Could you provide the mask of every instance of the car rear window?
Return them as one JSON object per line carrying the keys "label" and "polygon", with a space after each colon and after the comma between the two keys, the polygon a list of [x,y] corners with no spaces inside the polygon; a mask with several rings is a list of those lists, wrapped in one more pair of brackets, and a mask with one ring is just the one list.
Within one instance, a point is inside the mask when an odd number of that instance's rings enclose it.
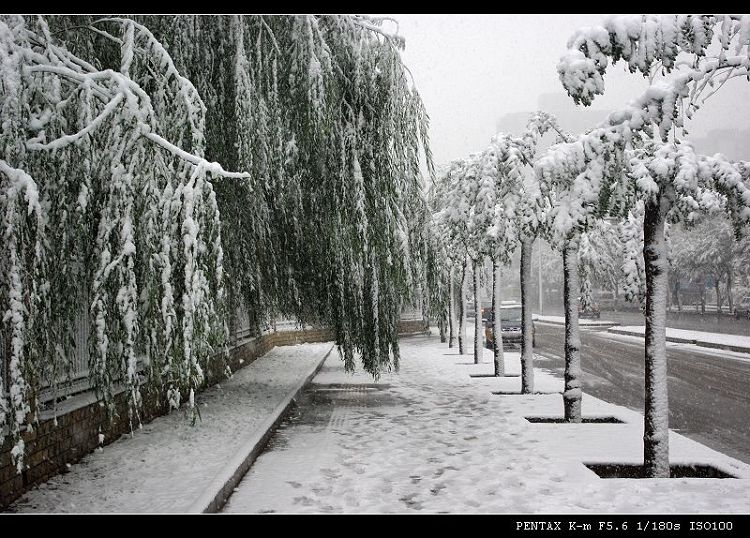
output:
{"label": "car rear window", "polygon": [[501,311],[501,321],[521,321],[521,308],[502,308]]}

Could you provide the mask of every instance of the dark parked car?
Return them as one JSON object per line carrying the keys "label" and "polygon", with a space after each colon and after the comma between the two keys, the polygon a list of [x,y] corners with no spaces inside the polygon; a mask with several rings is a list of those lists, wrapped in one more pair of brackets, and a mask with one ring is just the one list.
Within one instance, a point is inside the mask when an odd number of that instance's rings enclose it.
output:
{"label": "dark parked car", "polygon": [[[522,340],[521,321],[521,305],[514,301],[504,301],[501,307],[501,325],[503,342],[503,346],[510,344],[521,344]],[[486,347],[492,349],[493,345],[493,331],[492,333],[493,311],[491,308],[484,308],[482,311],[485,329],[485,337]],[[531,344],[534,345],[533,339]]]}
{"label": "dark parked car", "polygon": [[750,296],[745,296],[735,308],[735,317],[740,318],[745,318],[750,319]]}

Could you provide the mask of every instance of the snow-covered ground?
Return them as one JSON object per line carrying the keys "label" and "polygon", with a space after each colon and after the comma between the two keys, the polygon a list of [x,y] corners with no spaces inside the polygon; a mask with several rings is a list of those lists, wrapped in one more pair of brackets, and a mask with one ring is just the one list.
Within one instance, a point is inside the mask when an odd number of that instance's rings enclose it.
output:
{"label": "snow-covered ground", "polygon": [[[746,349],[750,352],[750,336],[716,333],[700,331],[667,328],[666,333],[667,339],[674,341],[714,347],[718,347],[725,346],[733,348],[737,348],[737,351]],[[609,329],[611,333],[644,336],[645,332],[645,326],[619,326]]]}
{"label": "snow-covered ground", "polygon": [[245,438],[261,425],[288,393],[296,387],[331,348],[331,343],[277,347],[240,370],[229,380],[210,388],[198,396],[202,420],[192,427],[181,411],[159,418],[146,425],[132,437],[127,435],[71,466],[70,472],[55,477],[27,493],[9,508],[14,512],[185,512],[236,452]]}
{"label": "snow-covered ground", "polygon": [[[601,479],[582,463],[642,463],[642,415],[584,394],[584,416],[617,416],[624,424],[536,424],[525,421],[524,416],[562,416],[561,394],[519,395],[494,395],[493,391],[519,391],[520,378],[477,378],[469,374],[492,373],[491,352],[486,350],[483,364],[474,366],[470,355],[461,356],[434,336],[403,338],[401,371],[382,375],[378,386],[366,373],[346,374],[336,354],[332,354],[314,381],[318,389],[315,398],[332,399],[279,430],[270,450],[258,459],[224,509],[228,512],[382,512],[639,513],[745,513],[750,511],[750,466],[675,433],[670,433],[672,463],[713,464],[744,479]],[[564,382],[537,369],[535,373],[537,391],[561,391]],[[505,354],[508,373],[519,373],[519,353]]]}
{"label": "snow-covered ground", "polygon": [[[582,463],[640,463],[642,455],[642,416],[584,394],[584,416],[617,416],[624,424],[538,424],[526,422],[524,416],[562,416],[562,380],[536,369],[536,390],[554,394],[526,395],[495,395],[492,391],[519,391],[520,378],[469,377],[492,372],[491,351],[485,350],[484,363],[474,366],[470,355],[460,356],[434,335],[402,338],[402,365],[399,373],[384,373],[377,384],[365,373],[346,374],[335,350],[314,380],[319,405],[301,410],[301,418],[280,429],[268,450],[255,463],[225,508],[226,512],[425,512],[600,513],[614,512],[691,513],[745,513],[750,511],[750,466],[672,432],[671,441],[672,462],[712,464],[744,479],[600,479]],[[10,508],[16,511],[69,512],[184,512],[222,468],[244,438],[265,419],[283,397],[332,346],[325,343],[277,348],[237,373],[232,380],[206,391],[201,397],[203,421],[191,429],[180,413],[154,420],[131,438],[127,436],[71,467],[71,471],[29,492]],[[506,369],[511,374],[520,372],[519,353],[506,352]]]}
{"label": "snow-covered ground", "polygon": [[[601,326],[608,327],[619,324],[616,322],[597,319],[593,319],[579,318],[579,326]],[[534,314],[533,319],[537,321],[561,325],[565,324],[565,316],[546,316]]]}
{"label": "snow-covered ground", "polygon": [[[720,357],[724,359],[728,359],[742,361],[746,362],[750,361],[750,349],[746,352],[733,351],[719,348],[699,346],[691,343],[677,342],[673,342],[667,341],[667,349],[679,349],[701,354],[702,355]],[[618,341],[641,347],[643,346],[643,335],[608,333],[607,338]],[[549,355],[549,353],[544,354]]]}

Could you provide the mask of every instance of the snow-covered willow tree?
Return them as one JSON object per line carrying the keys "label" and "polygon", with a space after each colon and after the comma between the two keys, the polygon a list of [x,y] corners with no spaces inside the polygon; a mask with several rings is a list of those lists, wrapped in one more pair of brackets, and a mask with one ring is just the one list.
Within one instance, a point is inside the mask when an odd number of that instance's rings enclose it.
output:
{"label": "snow-covered willow tree", "polygon": [[535,161],[538,157],[537,147],[542,137],[549,132],[554,132],[558,138],[567,136],[561,130],[555,117],[543,111],[536,111],[528,120],[526,129],[521,137],[520,159],[512,161],[518,165],[522,163],[525,167],[511,176],[522,180],[513,188],[511,196],[515,198],[514,202],[516,226],[520,248],[520,279],[522,310],[522,348],[521,361],[522,393],[534,393],[533,361],[533,327],[531,301],[531,267],[533,242],[540,235],[546,233],[548,214],[550,206],[549,197],[538,177],[534,172]]}
{"label": "snow-covered willow tree", "polygon": [[481,364],[484,351],[484,338],[481,293],[481,281],[486,257],[493,252],[490,232],[497,208],[496,187],[494,175],[486,173],[486,164],[487,150],[478,155],[476,165],[464,179],[467,184],[470,195],[470,208],[467,225],[468,239],[468,253],[472,263],[473,285],[473,293],[475,304],[474,364]]}
{"label": "snow-covered willow tree", "polygon": [[[440,187],[433,182],[427,195],[426,205],[427,209],[423,214],[422,229],[424,260],[424,283],[423,300],[426,314],[432,319],[436,319],[438,323],[441,342],[449,341],[449,348],[453,343],[453,302],[451,298],[451,263],[443,233],[444,231],[436,217],[438,213],[436,205],[441,198],[434,193]],[[445,335],[447,327],[449,334]]]}
{"label": "snow-covered willow tree", "polygon": [[[608,17],[604,25],[580,29],[569,40],[569,49],[557,67],[563,85],[577,103],[590,104],[593,98],[604,91],[603,76],[611,59],[627,61],[630,70],[653,78],[648,90],[622,110],[612,114],[597,128],[569,143],[554,146],[544,165],[545,173],[568,174],[580,181],[579,193],[582,201],[598,205],[598,211],[622,218],[643,204],[643,251],[646,292],[644,467],[647,477],[669,477],[669,458],[665,331],[668,264],[665,231],[668,222],[693,219],[697,212],[725,211],[732,219],[738,234],[750,221],[750,189],[747,184],[747,165],[729,161],[721,155],[699,156],[677,131],[707,97],[714,93],[730,78],[750,75],[750,23],[747,17],[681,16]],[[652,81],[657,69],[672,73],[667,79]],[[581,212],[570,211],[570,227],[577,226]],[[637,216],[629,224],[637,224]]]}
{"label": "snow-covered willow tree", "polygon": [[[482,260],[488,256],[493,260],[493,308],[495,312],[493,327],[495,375],[504,375],[499,291],[501,266],[509,262],[514,248],[521,243],[522,351],[522,393],[533,392],[533,346],[530,289],[531,248],[542,227],[547,206],[536,178],[531,172],[538,142],[545,133],[554,131],[563,136],[554,117],[544,112],[533,113],[522,136],[516,138],[502,132],[493,137],[490,145],[481,153],[471,155],[465,160],[456,160],[441,180],[446,186],[439,193],[444,199],[438,219],[456,246],[452,251],[472,260],[475,268],[475,296],[479,296],[477,278]],[[475,339],[475,362],[479,361],[481,340]],[[481,332],[481,322],[476,319],[476,331]]]}
{"label": "snow-covered willow tree", "polygon": [[[230,313],[243,308],[258,329],[269,316],[284,315],[332,327],[347,369],[354,369],[355,355],[360,354],[366,370],[374,375],[398,364],[397,324],[403,306],[421,294],[426,254],[420,220],[425,208],[419,162],[423,153],[431,170],[425,109],[399,54],[405,41],[386,28],[394,21],[357,16],[186,16],[141,16],[136,19],[149,27],[172,56],[177,67],[190,79],[206,104],[206,156],[230,169],[243,170],[251,176],[250,182],[216,181],[214,187],[221,216],[227,302]],[[56,29],[75,50],[104,46],[111,21],[80,17],[56,22]]]}
{"label": "snow-covered willow tree", "polygon": [[624,261],[624,243],[620,234],[620,225],[606,220],[597,220],[592,228],[582,234],[579,243],[579,269],[581,277],[581,302],[583,306],[589,306],[594,303],[593,290],[594,283],[605,289],[614,291],[620,289],[623,272],[622,268]]}
{"label": "snow-covered willow tree", "polygon": [[431,250],[434,254],[432,259],[436,262],[432,271],[428,271],[428,280],[433,279],[434,283],[428,283],[428,288],[442,288],[443,298],[437,300],[443,303],[443,308],[447,311],[448,333],[448,346],[453,348],[458,330],[457,324],[457,310],[454,281],[455,266],[458,262],[452,241],[452,232],[448,222],[448,195],[451,191],[451,184],[450,167],[439,172],[428,193],[428,203],[430,210],[430,237],[433,242],[433,246]]}
{"label": "snow-covered willow tree", "polygon": [[344,16],[252,17],[154,16],[133,18],[80,16],[2,17],[0,21],[1,116],[0,209],[2,216],[0,299],[4,333],[10,342],[8,398],[0,399],[0,423],[17,441],[14,453],[21,469],[22,427],[32,428],[40,387],[64,378],[72,365],[75,318],[87,315],[91,323],[89,372],[94,389],[113,413],[115,391],[124,384],[129,399],[131,424],[136,425],[144,389],[169,407],[188,401],[195,413],[194,398],[211,365],[225,366],[210,358],[225,351],[228,329],[238,308],[245,308],[256,326],[278,312],[332,327],[349,370],[358,351],[367,371],[377,376],[382,368],[398,364],[397,330],[402,306],[422,290],[426,252],[422,244],[426,206],[418,163],[423,152],[432,169],[426,141],[427,115],[399,55],[404,40],[384,30],[385,20]]}
{"label": "snow-covered willow tree", "polygon": [[[580,352],[581,344],[579,325],[579,307],[584,297],[583,304],[590,303],[590,284],[589,273],[591,269],[601,269],[604,259],[595,256],[595,250],[590,247],[592,238],[600,247],[614,234],[603,220],[598,198],[587,196],[591,183],[597,185],[602,172],[597,166],[590,166],[581,173],[574,173],[570,168],[550,166],[549,159],[554,160],[557,146],[552,146],[537,162],[535,166],[540,186],[540,194],[549,206],[546,216],[545,231],[550,242],[562,251],[563,269],[563,299],[565,315],[565,332],[564,345],[565,367],[564,375],[565,389],[563,393],[564,417],[567,422],[582,422],[582,372]],[[575,140],[573,136],[558,130],[558,140],[569,143]],[[609,238],[601,237],[609,232]],[[583,272],[583,291],[581,285]],[[619,170],[615,161],[615,170]]]}
{"label": "snow-covered willow tree", "polygon": [[[476,191],[476,180],[481,154],[472,154],[465,159],[459,159],[452,161],[445,171],[438,179],[439,186],[435,193],[434,207],[438,210],[433,219],[441,231],[442,240],[446,247],[450,273],[449,277],[451,301],[454,301],[454,291],[458,293],[457,313],[458,317],[458,339],[459,354],[464,354],[466,350],[466,288],[469,271],[471,228],[470,222]],[[454,290],[453,282],[458,276],[458,290]]]}
{"label": "snow-covered willow tree", "polygon": [[481,166],[481,180],[485,187],[483,204],[486,204],[486,222],[483,241],[488,255],[492,261],[493,273],[491,301],[493,315],[492,320],[494,374],[499,377],[505,376],[505,370],[502,335],[501,307],[502,267],[510,265],[512,255],[518,243],[515,213],[517,201],[513,194],[515,190],[522,181],[523,154],[520,149],[522,141],[513,139],[508,135],[500,133],[493,137],[489,146],[483,154]]}
{"label": "snow-covered willow tree", "polygon": [[137,425],[142,396],[142,370],[147,372],[145,389],[154,392],[161,403],[175,407],[187,399],[194,411],[194,391],[203,384],[211,355],[221,354],[226,340],[221,225],[213,181],[220,178],[235,182],[248,181],[248,175],[225,172],[221,166],[203,159],[205,106],[193,85],[175,67],[170,57],[148,29],[130,20],[114,20],[108,25],[107,37],[118,44],[111,54],[118,64],[109,70],[75,55],[58,42],[43,17],[0,17],[0,115],[3,124],[0,133],[0,213],[3,217],[0,262],[0,308],[4,332],[10,341],[7,390],[0,379],[0,426],[17,441],[12,453],[21,472],[24,446],[20,431],[34,427],[42,385],[56,386],[71,368],[76,317],[89,314],[91,321],[89,372],[91,383],[111,415],[115,413],[114,395],[118,385],[126,386],[131,427]]}

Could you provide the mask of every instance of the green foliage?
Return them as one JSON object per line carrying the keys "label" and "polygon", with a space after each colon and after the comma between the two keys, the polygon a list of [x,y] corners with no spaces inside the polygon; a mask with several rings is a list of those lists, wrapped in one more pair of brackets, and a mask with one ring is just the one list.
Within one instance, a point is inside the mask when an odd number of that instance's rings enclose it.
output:
{"label": "green foliage", "polygon": [[398,364],[397,325],[402,306],[415,299],[423,278],[424,232],[419,223],[425,210],[418,162],[422,152],[431,163],[426,137],[427,115],[397,51],[401,42],[383,31],[378,21],[357,17],[329,16],[145,17],[207,103],[206,156],[228,167],[249,172],[251,181],[240,186],[232,178],[215,183],[222,219],[229,308],[246,308],[257,327],[275,315],[296,316],[301,322],[331,325],[348,369],[353,369],[355,353],[361,353],[365,369],[376,377],[382,369]]}
{"label": "green foliage", "polygon": [[243,310],[257,330],[277,315],[331,327],[348,370],[354,369],[357,353],[371,375],[398,366],[398,322],[403,306],[434,293],[437,250],[429,239],[427,201],[419,167],[422,155],[432,171],[427,135],[427,114],[399,54],[404,40],[385,31],[382,20],[353,16],[141,16],[135,17],[53,16],[0,18],[0,54],[2,58],[0,193],[3,233],[0,291],[3,332],[12,343],[9,364],[10,398],[0,400],[0,420],[18,441],[14,454],[20,463],[23,451],[20,428],[34,418],[35,395],[44,384],[60,382],[72,368],[74,324],[82,315],[91,321],[89,377],[110,413],[120,383],[129,391],[131,424],[137,424],[143,389],[175,408],[188,399],[193,419],[200,417],[193,396],[205,381],[211,357],[225,354],[229,330]]}

